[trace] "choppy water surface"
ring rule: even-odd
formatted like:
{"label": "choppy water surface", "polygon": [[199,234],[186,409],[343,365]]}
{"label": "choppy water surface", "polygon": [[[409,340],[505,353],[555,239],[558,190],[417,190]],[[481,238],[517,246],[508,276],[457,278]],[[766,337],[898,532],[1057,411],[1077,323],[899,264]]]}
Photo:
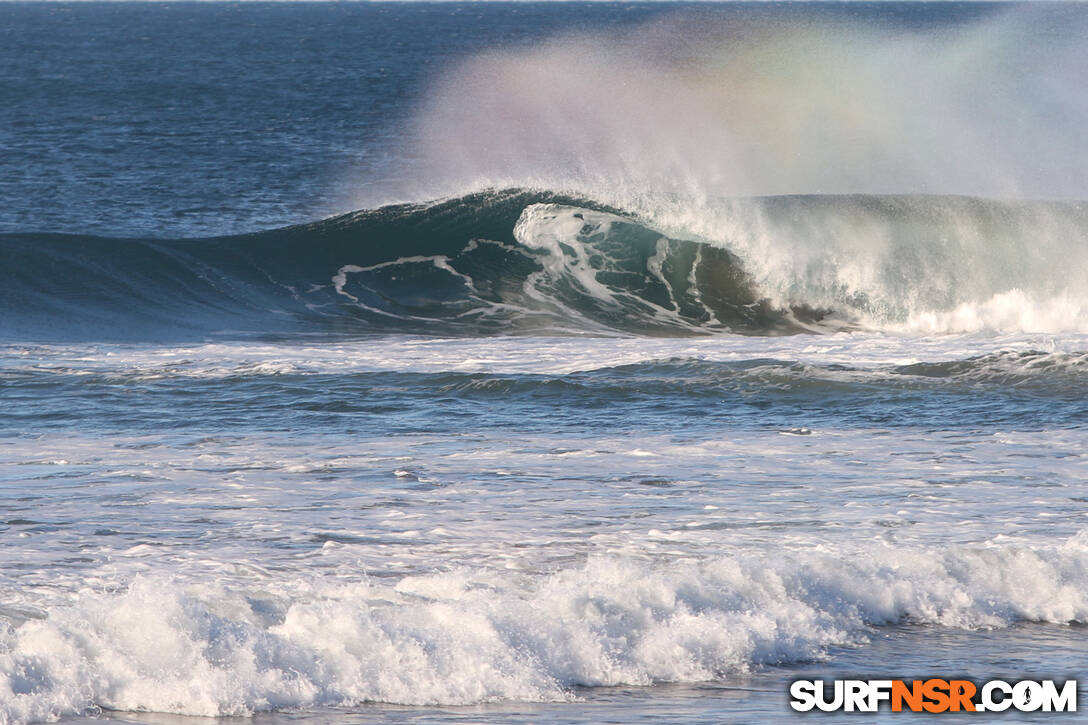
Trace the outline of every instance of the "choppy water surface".
{"label": "choppy water surface", "polygon": [[[993,665],[1002,672],[1075,675],[1082,666],[1079,623],[1088,618],[1085,466],[1084,338],[956,336],[932,341],[842,332],[834,336],[695,340],[509,338],[474,340],[383,338],[320,344],[6,346],[4,361],[4,536],[21,553],[4,568],[6,635],[19,716],[40,717],[55,709],[97,706],[209,714],[373,701],[423,705],[584,698],[611,713],[612,698],[657,701],[649,692],[578,688],[725,680],[724,690],[664,690],[665,700],[693,717],[742,712],[784,716],[784,684],[799,665],[817,672],[884,670],[887,646],[907,669],[952,667],[1008,636],[1033,642],[1022,658]],[[949,660],[927,642],[950,637]],[[510,717],[508,707],[462,715]]]}

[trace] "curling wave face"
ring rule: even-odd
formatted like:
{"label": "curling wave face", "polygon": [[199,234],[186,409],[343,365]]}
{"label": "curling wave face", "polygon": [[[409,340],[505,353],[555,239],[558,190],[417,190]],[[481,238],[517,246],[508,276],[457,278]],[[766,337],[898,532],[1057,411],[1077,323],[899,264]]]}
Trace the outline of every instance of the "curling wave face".
{"label": "curling wave face", "polygon": [[901,196],[785,196],[695,203],[665,194],[633,212],[557,193],[512,189],[357,212],[307,225],[233,237],[167,240],[8,233],[0,238],[0,335],[12,339],[152,339],[221,334],[357,334],[397,332],[470,336],[518,333],[684,335],[730,332],[768,334],[862,327],[922,332],[990,329],[1049,332],[1082,330],[1088,307],[1088,266],[1083,263],[1088,227],[1088,204],[1077,202],[1000,202],[961,197]]}

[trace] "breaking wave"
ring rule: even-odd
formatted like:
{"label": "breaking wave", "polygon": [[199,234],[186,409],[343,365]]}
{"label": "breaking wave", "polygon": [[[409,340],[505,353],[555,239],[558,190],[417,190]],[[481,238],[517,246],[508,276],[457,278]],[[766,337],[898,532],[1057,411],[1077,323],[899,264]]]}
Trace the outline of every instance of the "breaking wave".
{"label": "breaking wave", "polygon": [[720,558],[660,568],[612,556],[590,558],[585,565],[543,576],[478,569],[403,577],[396,580],[262,582],[254,588],[136,579],[117,592],[85,590],[47,613],[0,611],[23,624],[0,627],[0,672],[10,684],[0,722],[26,722],[105,708],[219,716],[290,707],[356,706],[362,703],[461,704],[503,701],[557,701],[575,698],[572,687],[705,681],[766,666],[822,659],[828,647],[862,645],[875,626],[901,624],[974,629],[1002,627],[1021,621],[1088,623],[1085,578],[1088,566],[1083,535],[1049,547],[1006,544],[942,549],[876,547],[854,554],[810,551]]}
{"label": "breaking wave", "polygon": [[0,235],[0,334],[10,339],[143,339],[214,334],[359,334],[398,332],[469,336],[503,334],[586,334],[695,335],[728,332],[754,334],[813,332],[859,327],[911,332],[994,330],[1050,332],[1084,330],[1088,320],[1088,267],[1084,260],[1088,230],[1088,204],[1080,202],[1011,202],[940,196],[785,196],[698,203],[667,195],[635,212],[556,193],[514,189],[486,191],[424,204],[406,204],[361,211],[307,225],[233,237],[168,240],[34,234]]}

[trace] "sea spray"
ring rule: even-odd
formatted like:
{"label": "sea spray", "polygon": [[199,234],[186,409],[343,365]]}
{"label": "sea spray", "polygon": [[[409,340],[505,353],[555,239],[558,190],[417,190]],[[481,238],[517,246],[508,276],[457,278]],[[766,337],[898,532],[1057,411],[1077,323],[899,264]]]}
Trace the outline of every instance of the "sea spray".
{"label": "sea spray", "polygon": [[635,28],[612,28],[562,35],[526,48],[489,50],[444,73],[421,102],[412,139],[415,150],[405,191],[426,199],[476,188],[517,186],[568,191],[630,208],[646,194],[674,193],[695,204],[709,198],[807,194],[958,194],[989,197],[1084,198],[1088,191],[1088,142],[1081,130],[1088,115],[1088,94],[1079,80],[1088,60],[1083,16],[1058,17],[1027,7],[1012,5],[939,26],[796,13],[724,14],[686,10]]}

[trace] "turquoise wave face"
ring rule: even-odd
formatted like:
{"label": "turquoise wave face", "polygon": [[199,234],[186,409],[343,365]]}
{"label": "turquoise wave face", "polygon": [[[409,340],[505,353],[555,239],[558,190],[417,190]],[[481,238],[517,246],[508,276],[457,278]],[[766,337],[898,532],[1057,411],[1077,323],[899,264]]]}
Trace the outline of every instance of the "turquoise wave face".
{"label": "turquoise wave face", "polygon": [[761,300],[733,253],[704,243],[670,238],[622,212],[590,201],[544,192],[511,190],[481,193],[422,205],[403,205],[358,212],[316,223],[249,235],[190,240],[117,239],[48,235],[8,235],[0,239],[5,271],[1,300],[18,314],[5,316],[4,333],[19,336],[135,337],[204,334],[211,332],[360,334],[391,331],[454,334],[625,332],[655,335],[698,334],[716,330],[755,332],[799,329],[787,311],[774,310]]}

